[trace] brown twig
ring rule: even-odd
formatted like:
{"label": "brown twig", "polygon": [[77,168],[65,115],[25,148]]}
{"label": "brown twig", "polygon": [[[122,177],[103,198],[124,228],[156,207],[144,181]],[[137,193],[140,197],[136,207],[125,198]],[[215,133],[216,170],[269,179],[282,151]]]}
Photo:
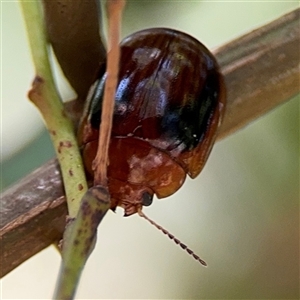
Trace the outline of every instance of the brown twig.
{"label": "brown twig", "polygon": [[99,66],[105,63],[106,53],[102,37],[101,30],[99,36],[99,31],[101,20],[101,12],[98,8],[99,0],[93,0],[86,1],[78,0],[66,1],[52,0],[43,0],[43,3],[47,33],[55,54],[64,74],[76,92],[79,98],[79,102],[84,101],[89,88],[95,79]]}
{"label": "brown twig", "polygon": [[94,179],[94,184],[97,185],[107,186],[107,171],[106,173],[108,162],[108,150],[112,126],[113,111],[114,107],[115,91],[117,86],[120,50],[119,44],[120,36],[120,29],[123,9],[125,5],[125,0],[109,0],[107,3],[107,11],[109,24],[108,25],[108,43],[107,66],[107,75],[104,92],[104,97],[102,107],[101,120],[101,124],[99,132],[99,136],[98,151],[95,160],[93,161]]}
{"label": "brown twig", "polygon": [[[225,118],[220,131],[219,137],[223,138],[248,124],[280,104],[285,102],[300,92],[299,80],[299,46],[300,38],[299,20],[300,10],[298,9],[273,22],[222,47],[215,52],[225,77],[228,95]],[[2,277],[27,259],[52,243],[61,236],[64,228],[64,221],[66,213],[66,207],[60,174],[56,160],[53,160],[27,176],[4,193],[1,200],[0,237],[1,246],[0,273]]]}
{"label": "brown twig", "polygon": [[299,41],[300,29],[299,25],[300,9],[297,9],[292,12],[265,26],[260,28],[221,47],[214,53],[220,65],[225,78],[228,100],[225,117],[218,137],[222,138],[233,133],[266,113],[276,106],[298,94],[300,85],[299,70],[300,55],[299,50]]}

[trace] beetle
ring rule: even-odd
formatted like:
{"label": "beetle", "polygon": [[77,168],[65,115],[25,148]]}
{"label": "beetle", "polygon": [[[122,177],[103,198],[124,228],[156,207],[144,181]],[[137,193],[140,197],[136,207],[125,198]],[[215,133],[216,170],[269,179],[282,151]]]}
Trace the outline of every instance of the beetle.
{"label": "beetle", "polygon": [[[117,206],[124,207],[125,217],[136,213],[144,206],[151,205],[154,193],[158,198],[167,197],[176,192],[183,184],[187,174],[193,179],[200,173],[206,162],[215,140],[217,131],[222,119],[225,107],[225,88],[224,81],[215,58],[207,48],[194,38],[185,33],[165,28],[151,28],[134,33],[126,38],[121,43],[121,52],[118,83],[116,91],[112,130],[109,149],[108,186],[111,197],[111,209],[115,210]],[[78,138],[82,153],[85,167],[89,177],[93,176],[92,164],[97,152],[99,129],[104,88],[106,77],[105,73],[95,83],[90,95],[85,113],[80,123]]]}

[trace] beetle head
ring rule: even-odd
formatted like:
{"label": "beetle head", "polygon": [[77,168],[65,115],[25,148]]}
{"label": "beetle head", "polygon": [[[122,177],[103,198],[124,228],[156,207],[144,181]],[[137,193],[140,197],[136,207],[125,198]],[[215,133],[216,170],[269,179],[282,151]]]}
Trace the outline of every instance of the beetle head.
{"label": "beetle head", "polygon": [[111,178],[109,178],[109,183],[108,183],[111,196],[111,207],[114,211],[118,205],[124,209],[124,216],[129,216],[136,213],[141,210],[143,206],[148,206],[152,204],[154,192],[150,189],[141,185],[134,185],[127,182],[122,181]]}

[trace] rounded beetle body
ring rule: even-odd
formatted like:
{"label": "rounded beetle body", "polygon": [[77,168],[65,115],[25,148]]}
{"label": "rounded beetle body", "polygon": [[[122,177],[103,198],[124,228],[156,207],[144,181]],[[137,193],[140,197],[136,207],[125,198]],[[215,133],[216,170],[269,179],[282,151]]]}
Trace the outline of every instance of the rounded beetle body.
{"label": "rounded beetle body", "polygon": [[[212,148],[225,106],[225,92],[224,83],[215,59],[208,49],[195,39],[184,33],[169,29],[161,28],[154,28],[141,31],[133,34],[123,40],[121,44],[121,54],[118,86],[116,92],[111,141],[109,150],[108,183],[112,201],[112,210],[117,206],[122,206],[125,210],[125,215],[133,214],[143,205],[150,205],[154,194],[159,198],[167,197],[177,191],[183,183],[187,174],[193,179],[200,173]],[[82,120],[79,133],[79,142],[82,147],[83,158],[87,172],[92,176],[92,163],[97,151],[99,129],[104,86],[106,75],[104,74],[97,83],[89,103],[86,114]]]}

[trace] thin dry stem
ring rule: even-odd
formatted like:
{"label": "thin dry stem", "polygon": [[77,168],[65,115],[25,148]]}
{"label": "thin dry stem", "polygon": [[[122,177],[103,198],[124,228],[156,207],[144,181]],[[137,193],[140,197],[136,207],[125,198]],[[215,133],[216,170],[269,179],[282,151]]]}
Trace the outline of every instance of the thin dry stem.
{"label": "thin dry stem", "polygon": [[120,38],[120,31],[122,16],[122,12],[125,5],[125,0],[111,0],[107,2],[107,10],[109,23],[108,30],[108,44],[107,67],[107,75],[104,93],[104,98],[102,106],[101,121],[99,136],[98,151],[95,159],[93,163],[93,168],[95,173],[94,180],[94,184],[106,186],[107,184],[107,176],[108,152],[110,137],[111,133],[115,94],[118,78],[120,50],[119,42]]}

